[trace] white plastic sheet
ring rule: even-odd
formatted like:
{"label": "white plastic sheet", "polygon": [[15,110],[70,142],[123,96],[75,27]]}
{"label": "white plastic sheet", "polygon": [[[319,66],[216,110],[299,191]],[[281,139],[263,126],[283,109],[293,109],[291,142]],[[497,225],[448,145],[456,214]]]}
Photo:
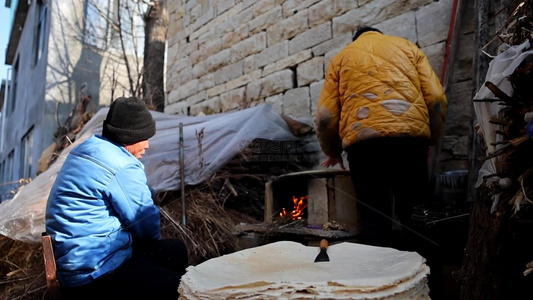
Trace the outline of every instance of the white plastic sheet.
{"label": "white plastic sheet", "polygon": [[[157,112],[151,112],[156,122],[157,134],[149,140],[150,148],[142,158],[150,185],[158,192],[180,189],[179,123],[183,123],[184,164],[185,184],[190,185],[198,184],[221,168],[226,163],[257,138],[271,140],[298,140],[291,132],[287,124],[271,105],[264,104],[255,107],[239,111],[199,117],[169,115]],[[102,123],[106,116],[108,108],[103,108],[95,114],[78,135],[75,142],[63,150],[60,156],[50,167],[21,189],[12,200],[5,201],[0,204],[0,234],[17,240],[29,242],[40,242],[42,233],[45,229],[44,223],[46,202],[53,183],[66,157],[71,149],[93,135],[101,133]],[[204,165],[202,170],[200,163],[199,145],[197,135],[203,129],[202,149]]]}
{"label": "white plastic sheet", "polygon": [[[529,40],[522,44],[510,47],[492,60],[488,69],[485,82],[489,81],[497,86],[503,92],[509,96],[513,96],[513,89],[508,78],[526,57],[533,54],[533,50],[528,50],[530,46]],[[500,130],[501,125],[496,125],[489,122],[492,116],[497,117],[499,112],[503,107],[497,102],[474,102],[474,108],[478,122],[482,130],[487,148],[487,154],[491,153],[498,149],[502,145],[494,146],[494,143],[501,141],[501,136],[496,134],[496,130]],[[490,175],[498,173],[496,165],[498,158],[485,161],[479,172],[478,179],[475,186],[478,187],[482,184],[484,176]],[[496,97],[487,87],[482,86],[473,99],[496,99]],[[499,179],[494,176],[493,180]]]}

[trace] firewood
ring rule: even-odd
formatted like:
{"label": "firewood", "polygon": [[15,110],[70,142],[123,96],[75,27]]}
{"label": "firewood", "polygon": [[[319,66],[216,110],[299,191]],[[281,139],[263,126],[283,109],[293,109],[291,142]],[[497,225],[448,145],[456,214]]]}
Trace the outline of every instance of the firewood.
{"label": "firewood", "polygon": [[309,125],[298,121],[288,116],[282,114],[281,116],[285,121],[289,127],[290,130],[293,135],[298,136],[303,136],[313,132],[313,128]]}
{"label": "firewood", "polygon": [[511,97],[510,97],[498,88],[496,85],[489,81],[485,82],[485,84],[486,87],[493,92],[494,95],[507,104],[509,104],[513,102]]}

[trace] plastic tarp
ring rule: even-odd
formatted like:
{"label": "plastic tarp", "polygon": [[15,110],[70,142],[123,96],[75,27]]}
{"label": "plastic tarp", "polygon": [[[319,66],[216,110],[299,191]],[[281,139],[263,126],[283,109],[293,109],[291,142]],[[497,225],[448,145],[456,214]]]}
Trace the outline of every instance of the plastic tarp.
{"label": "plastic tarp", "polygon": [[[500,90],[509,96],[513,96],[513,88],[508,78],[526,57],[533,54],[533,50],[527,50],[531,47],[528,40],[522,44],[510,47],[506,50],[498,55],[490,62],[486,77],[485,82],[490,82],[497,86]],[[496,130],[501,130],[500,125],[490,123],[490,116],[498,117],[498,113],[503,107],[497,102],[474,102],[474,108],[478,122],[483,132],[483,136],[487,147],[487,154],[491,153],[498,149],[502,145],[494,146],[494,143],[501,142],[501,136],[496,134]],[[482,184],[484,176],[490,175],[498,173],[496,165],[498,157],[490,160],[486,160],[480,170],[476,184],[476,188]],[[496,99],[496,97],[486,86],[482,86],[473,98],[479,100],[486,99]],[[499,179],[494,176],[493,180]]]}
{"label": "plastic tarp", "polygon": [[[145,166],[149,185],[157,192],[180,190],[180,140],[179,125],[183,125],[184,172],[185,184],[190,185],[197,184],[212,175],[255,139],[278,140],[295,140],[300,138],[293,135],[285,120],[267,103],[240,111],[197,117],[170,115],[152,111],[157,130],[156,135],[149,140],[151,146],[141,160]],[[0,203],[0,234],[16,240],[28,242],[41,242],[41,233],[45,230],[45,209],[48,196],[55,179],[66,157],[71,149],[93,135],[101,133],[103,123],[109,108],[101,108],[91,119],[77,136],[75,142],[63,150],[61,154],[49,168],[19,190],[13,199]],[[198,134],[203,131],[203,137],[201,141],[202,155],[200,155]],[[203,169],[200,162],[203,157]]]}

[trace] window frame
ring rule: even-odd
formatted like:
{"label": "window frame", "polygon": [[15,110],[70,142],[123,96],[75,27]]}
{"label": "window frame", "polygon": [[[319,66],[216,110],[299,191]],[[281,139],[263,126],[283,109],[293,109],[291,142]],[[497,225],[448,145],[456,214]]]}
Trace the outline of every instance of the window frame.
{"label": "window frame", "polygon": [[31,178],[32,170],[33,156],[32,158],[33,144],[33,130],[34,126],[31,127],[23,137],[22,137],[20,145],[19,168],[19,178],[27,179]]}
{"label": "window frame", "polygon": [[47,23],[47,17],[48,11],[46,2],[43,0],[36,0],[35,17],[34,35],[33,46],[33,50],[32,57],[33,55],[32,64],[32,70],[36,66],[43,54],[45,49],[45,34]]}
{"label": "window frame", "polygon": [[6,116],[11,114],[15,111],[16,107],[16,98],[17,94],[19,63],[19,58],[17,57],[13,66],[11,69],[11,77],[9,93],[9,107],[6,107]]}

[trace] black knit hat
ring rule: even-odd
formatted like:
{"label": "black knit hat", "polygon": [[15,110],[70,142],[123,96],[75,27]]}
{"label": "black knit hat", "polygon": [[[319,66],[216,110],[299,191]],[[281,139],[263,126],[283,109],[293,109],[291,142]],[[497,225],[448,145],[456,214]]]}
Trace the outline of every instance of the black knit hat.
{"label": "black knit hat", "polygon": [[156,131],[155,121],[143,101],[134,97],[127,98],[121,97],[114,100],[109,109],[106,119],[103,124],[102,136],[116,143],[124,145],[130,145],[150,138],[155,135]]}

